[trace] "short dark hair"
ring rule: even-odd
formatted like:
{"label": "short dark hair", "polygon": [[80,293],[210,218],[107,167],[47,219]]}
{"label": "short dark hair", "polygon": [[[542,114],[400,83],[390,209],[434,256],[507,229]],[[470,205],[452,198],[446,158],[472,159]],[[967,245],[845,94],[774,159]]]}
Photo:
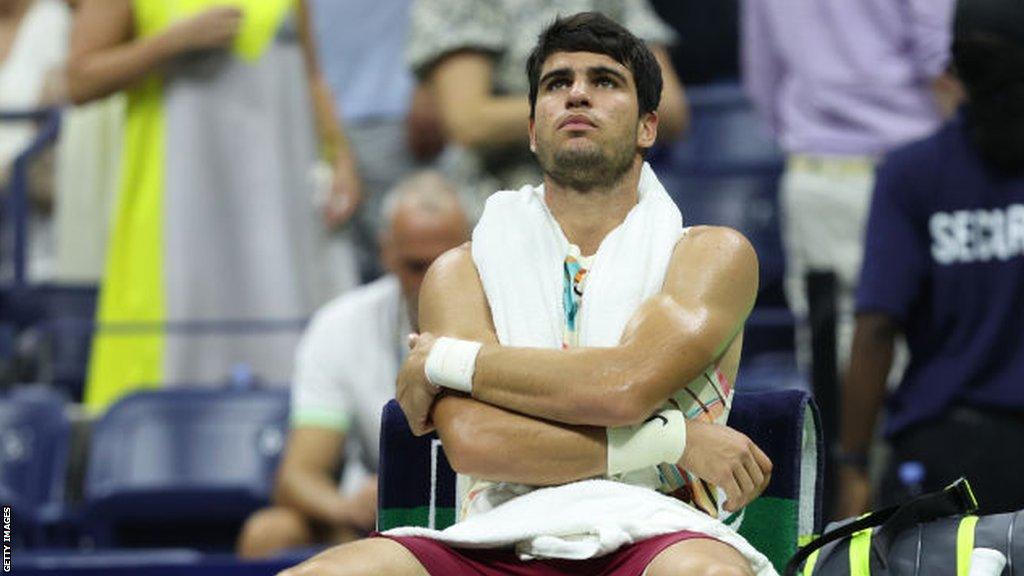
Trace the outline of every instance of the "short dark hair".
{"label": "short dark hair", "polygon": [[559,52],[591,52],[607,55],[630,70],[635,80],[640,115],[656,111],[660,101],[663,82],[659,64],[645,43],[622,26],[600,12],[582,12],[568,17],[559,17],[539,35],[537,44],[529,57],[526,70],[529,81],[530,118],[534,116],[535,107],[539,86],[540,73],[544,63],[552,54]]}

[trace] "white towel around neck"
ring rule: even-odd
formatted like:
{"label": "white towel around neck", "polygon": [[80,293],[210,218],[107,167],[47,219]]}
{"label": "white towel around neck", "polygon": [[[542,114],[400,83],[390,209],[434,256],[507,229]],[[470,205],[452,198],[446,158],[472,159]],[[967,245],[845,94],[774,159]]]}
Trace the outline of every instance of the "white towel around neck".
{"label": "white towel around neck", "polygon": [[[651,537],[682,530],[702,532],[730,544],[747,557],[758,576],[776,574],[770,562],[731,528],[675,499],[648,489],[608,480],[587,480],[528,492],[461,521],[442,531],[420,528],[398,528],[385,533],[396,536],[424,536],[461,548],[493,548],[514,546],[522,559],[539,558],[584,559],[608,554],[623,546]],[[560,348],[565,314],[562,306],[564,258],[569,254],[569,242],[544,203],[544,188],[526,186],[517,191],[502,191],[491,196],[473,236],[472,252],[491,310],[499,342],[509,346]],[[622,223],[603,239],[588,274],[579,327],[581,346],[604,347],[617,345],[625,326],[641,302],[660,291],[675,246],[683,231],[681,214],[646,162],[639,181],[639,200]]]}
{"label": "white towel around neck", "polygon": [[[544,185],[498,192],[488,199],[483,215],[473,233],[472,254],[488,300],[499,341],[508,346],[559,348],[562,342],[564,318],[562,302],[564,265],[570,244],[544,202]],[[648,164],[644,162],[639,181],[639,200],[620,225],[610,232],[601,243],[587,275],[585,301],[579,323],[580,346],[609,347],[618,343],[626,324],[641,302],[660,291],[675,246],[683,231],[681,214]]]}

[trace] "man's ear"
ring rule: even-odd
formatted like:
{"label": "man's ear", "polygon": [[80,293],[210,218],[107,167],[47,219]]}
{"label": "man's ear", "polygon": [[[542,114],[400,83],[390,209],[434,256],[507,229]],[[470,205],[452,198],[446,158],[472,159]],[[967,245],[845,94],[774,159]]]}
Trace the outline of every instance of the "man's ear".
{"label": "man's ear", "polygon": [[529,145],[531,152],[536,153],[536,142],[535,123],[535,119],[531,116],[529,119],[528,127],[529,137]]}
{"label": "man's ear", "polygon": [[637,139],[637,146],[646,149],[654,145],[657,138],[658,116],[656,112],[650,112],[641,115],[638,122]]}

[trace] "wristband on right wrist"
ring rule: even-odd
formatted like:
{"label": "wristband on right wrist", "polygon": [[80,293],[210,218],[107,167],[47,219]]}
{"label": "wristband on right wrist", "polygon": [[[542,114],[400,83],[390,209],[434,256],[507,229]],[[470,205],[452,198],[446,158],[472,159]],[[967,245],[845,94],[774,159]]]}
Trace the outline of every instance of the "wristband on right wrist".
{"label": "wristband on right wrist", "polygon": [[682,412],[675,408],[664,408],[641,425],[606,428],[607,446],[607,474],[611,476],[665,463],[676,463],[683,454],[686,441],[686,429],[685,418]]}
{"label": "wristband on right wrist", "polygon": [[448,388],[468,394],[472,394],[472,381],[475,370],[476,359],[482,346],[480,342],[469,341],[446,337],[441,337],[436,340],[427,357],[424,368],[425,375],[428,381],[435,386]]}

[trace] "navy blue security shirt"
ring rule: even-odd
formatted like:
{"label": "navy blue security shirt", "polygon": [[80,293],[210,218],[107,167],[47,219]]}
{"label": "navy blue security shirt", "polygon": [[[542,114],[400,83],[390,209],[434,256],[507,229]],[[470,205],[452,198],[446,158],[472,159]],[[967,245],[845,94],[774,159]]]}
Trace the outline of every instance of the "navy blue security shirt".
{"label": "navy blue security shirt", "polygon": [[890,437],[916,423],[939,416],[954,404],[1005,410],[1024,410],[1024,177],[1009,179],[991,176],[969,142],[962,119],[955,119],[932,136],[892,152],[879,168],[865,239],[864,265],[857,294],[857,312],[887,313],[904,328],[912,359],[900,385],[889,399],[886,435]]}

